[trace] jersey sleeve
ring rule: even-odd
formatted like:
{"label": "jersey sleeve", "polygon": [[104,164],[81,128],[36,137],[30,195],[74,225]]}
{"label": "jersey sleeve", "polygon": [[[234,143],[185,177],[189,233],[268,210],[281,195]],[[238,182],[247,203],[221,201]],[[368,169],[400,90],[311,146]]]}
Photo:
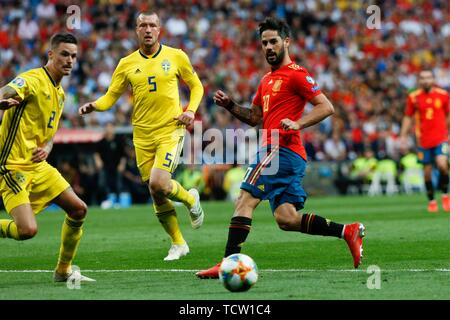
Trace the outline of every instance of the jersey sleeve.
{"label": "jersey sleeve", "polygon": [[128,83],[126,75],[125,62],[124,64],[123,59],[121,59],[113,74],[110,86],[109,87],[107,93],[95,101],[96,109],[99,111],[103,111],[107,110],[112,107],[119,98],[125,91],[127,89]]}
{"label": "jersey sleeve", "polygon": [[406,104],[405,115],[406,116],[410,117],[414,115],[415,109],[414,105],[415,105],[414,97],[412,95],[408,95]]}
{"label": "jersey sleeve", "polygon": [[20,98],[24,100],[35,92],[35,89],[38,85],[38,80],[34,77],[30,75],[27,73],[22,73],[17,76],[17,77],[7,84],[7,85],[15,90]]}
{"label": "jersey sleeve", "polygon": [[179,61],[179,75],[188,86],[190,90],[190,97],[189,104],[187,110],[193,111],[195,113],[200,103],[203,96],[204,90],[203,86],[188,57],[186,53],[179,49],[178,63]]}
{"label": "jersey sleeve", "polygon": [[293,75],[291,79],[291,83],[295,92],[305,99],[307,101],[322,93],[317,83],[304,68],[300,70],[293,71]]}

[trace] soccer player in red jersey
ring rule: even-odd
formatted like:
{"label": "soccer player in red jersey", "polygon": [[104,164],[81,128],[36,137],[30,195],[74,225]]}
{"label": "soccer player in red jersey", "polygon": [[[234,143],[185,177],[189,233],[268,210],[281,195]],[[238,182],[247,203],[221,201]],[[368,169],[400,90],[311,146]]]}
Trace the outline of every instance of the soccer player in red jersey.
{"label": "soccer player in red jersey", "polygon": [[424,177],[426,190],[429,201],[428,206],[428,212],[438,212],[438,203],[434,198],[434,190],[432,180],[432,176],[433,164],[435,164],[440,173],[439,180],[439,187],[442,192],[442,204],[445,211],[450,211],[450,199],[448,195],[448,186],[449,182],[448,167],[448,130],[450,118],[449,113],[449,95],[446,90],[439,88],[434,85],[434,77],[431,70],[422,70],[419,74],[418,82],[419,88],[408,95],[404,119],[403,119],[400,137],[403,146],[407,145],[407,138],[415,116],[416,136],[418,147],[418,159],[424,166]]}
{"label": "soccer player in red jersey", "polygon": [[[312,213],[299,214],[297,210],[303,209],[307,196],[301,185],[306,165],[306,153],[300,137],[300,131],[323,120],[335,112],[332,104],[320,90],[317,84],[305,69],[291,61],[288,52],[290,30],[285,22],[272,18],[268,18],[258,26],[263,52],[272,70],[263,77],[253,100],[251,108],[240,107],[226,94],[220,90],[215,93],[214,100],[218,106],[223,107],[240,120],[253,126],[261,123],[268,136],[263,141],[263,147],[258,152],[256,162],[250,165],[241,185],[241,191],[235,206],[235,211],[230,224],[225,253],[225,257],[239,252],[249,233],[251,227],[253,211],[262,200],[269,200],[273,214],[278,225],[282,230],[299,232],[316,235],[331,236],[345,239],[351,251],[355,269],[360,265],[362,254],[362,238],[364,234],[364,226],[359,222],[345,225],[336,223]],[[218,278],[220,263],[213,267],[196,273],[199,278]],[[302,114],[307,101],[314,106],[313,110],[302,118]],[[268,172],[277,167],[275,174]]]}

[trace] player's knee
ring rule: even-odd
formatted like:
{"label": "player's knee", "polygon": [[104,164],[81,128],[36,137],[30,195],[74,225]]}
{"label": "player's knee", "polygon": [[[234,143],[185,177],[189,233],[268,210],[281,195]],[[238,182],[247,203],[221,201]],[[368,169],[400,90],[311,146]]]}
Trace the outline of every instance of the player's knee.
{"label": "player's knee", "polygon": [[285,220],[281,220],[277,219],[276,221],[278,225],[278,226],[281,230],[288,231],[290,230],[290,226],[289,222],[288,222]]}
{"label": "player's knee", "polygon": [[295,230],[295,228],[296,224],[294,220],[284,216],[277,216],[276,219],[278,226],[281,230],[288,231]]}
{"label": "player's knee", "polygon": [[69,215],[72,218],[76,220],[83,220],[85,217],[87,213],[87,206],[84,202],[80,200],[76,205]]}
{"label": "player's knee", "polygon": [[18,229],[17,229],[19,236],[20,240],[26,240],[32,238],[37,234],[38,230],[37,225],[26,225],[24,226],[18,226]]}
{"label": "player's knee", "polygon": [[166,195],[170,193],[170,186],[166,181],[160,180],[151,180],[150,183],[150,192],[153,194],[162,195]]}

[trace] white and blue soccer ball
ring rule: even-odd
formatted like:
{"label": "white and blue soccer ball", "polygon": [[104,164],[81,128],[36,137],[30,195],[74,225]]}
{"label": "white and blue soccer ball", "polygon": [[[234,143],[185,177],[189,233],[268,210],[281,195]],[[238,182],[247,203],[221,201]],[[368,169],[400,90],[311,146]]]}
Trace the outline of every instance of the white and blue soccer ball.
{"label": "white and blue soccer ball", "polygon": [[258,271],[257,266],[253,259],[245,254],[237,253],[238,254],[233,254],[223,259],[219,271],[219,277],[221,282],[225,288],[232,292],[240,292],[249,290],[256,283],[258,279]]}

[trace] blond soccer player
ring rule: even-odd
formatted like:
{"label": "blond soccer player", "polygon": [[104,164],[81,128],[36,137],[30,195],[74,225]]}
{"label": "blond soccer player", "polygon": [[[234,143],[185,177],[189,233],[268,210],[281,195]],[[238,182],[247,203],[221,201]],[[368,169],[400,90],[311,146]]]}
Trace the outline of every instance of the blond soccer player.
{"label": "blond soccer player", "polygon": [[[66,213],[61,233],[61,243],[58,261],[54,274],[54,282],[66,282],[72,273],[72,264],[83,232],[82,227],[87,211],[87,206],[74,192],[68,183],[55,168],[45,161],[52,148],[52,139],[56,132],[64,104],[64,92],[60,83],[62,78],[70,74],[77,57],[77,40],[72,34],[55,34],[50,41],[49,59],[44,67],[30,70],[20,74],[8,84],[0,89],[0,109],[5,110],[0,129],[0,192],[6,210],[12,219],[0,219],[0,237],[21,240],[33,238],[38,230],[35,215],[52,203],[62,208]],[[81,281],[93,281],[95,280],[82,276]]]}
{"label": "blond soccer player", "polygon": [[[182,148],[185,131],[185,126],[193,122],[195,113],[203,95],[203,87],[187,56],[182,50],[169,47],[160,43],[159,38],[161,27],[159,18],[156,13],[140,13],[136,20],[136,32],[139,43],[139,49],[121,59],[113,74],[107,93],[95,101],[87,103],[79,108],[79,114],[84,115],[94,111],[105,111],[112,107],[118,99],[127,89],[130,84],[133,94],[133,111],[132,115],[133,139],[136,151],[136,160],[143,181],[147,182],[154,204],[154,209],[158,219],[172,240],[172,246],[164,260],[176,260],[189,253],[189,248],[180,230],[175,209],[171,200],[182,202],[190,211],[191,225],[195,230],[203,224],[204,214],[200,204],[199,195],[196,189],[186,190],[176,181],[172,179],[172,174],[177,166]],[[180,77],[190,88],[190,100],[187,110],[183,112],[180,102],[178,83]]]}

